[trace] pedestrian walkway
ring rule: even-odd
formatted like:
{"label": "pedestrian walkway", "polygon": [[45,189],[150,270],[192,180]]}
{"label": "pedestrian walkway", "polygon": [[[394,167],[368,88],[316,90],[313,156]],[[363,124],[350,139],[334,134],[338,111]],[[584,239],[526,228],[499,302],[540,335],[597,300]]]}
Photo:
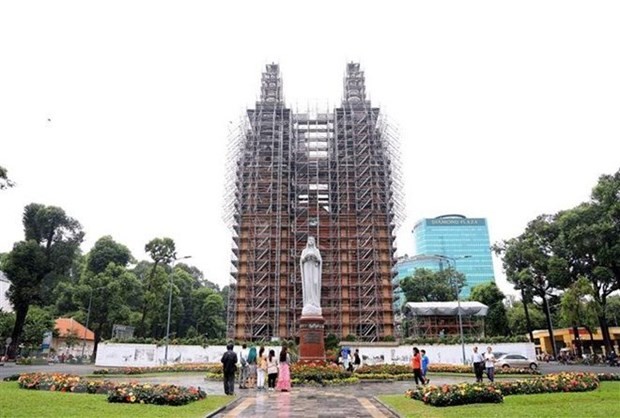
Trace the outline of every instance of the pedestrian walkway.
{"label": "pedestrian walkway", "polygon": [[348,417],[393,418],[393,414],[371,398],[373,394],[367,394],[368,397],[342,393],[333,392],[325,388],[300,388],[287,392],[262,392],[242,396],[240,401],[216,416],[224,418],[235,417],[268,417],[315,418]]}

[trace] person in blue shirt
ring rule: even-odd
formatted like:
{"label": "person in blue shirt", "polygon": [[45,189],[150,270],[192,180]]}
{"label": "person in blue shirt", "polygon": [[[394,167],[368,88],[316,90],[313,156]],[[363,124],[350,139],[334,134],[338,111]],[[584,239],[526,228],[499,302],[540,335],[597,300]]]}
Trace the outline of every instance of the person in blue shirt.
{"label": "person in blue shirt", "polygon": [[425,350],[421,350],[421,357],[422,355],[421,363],[421,367],[422,375],[424,378],[426,382],[427,385],[429,381],[429,380],[426,376],[427,374],[429,362],[430,362]]}

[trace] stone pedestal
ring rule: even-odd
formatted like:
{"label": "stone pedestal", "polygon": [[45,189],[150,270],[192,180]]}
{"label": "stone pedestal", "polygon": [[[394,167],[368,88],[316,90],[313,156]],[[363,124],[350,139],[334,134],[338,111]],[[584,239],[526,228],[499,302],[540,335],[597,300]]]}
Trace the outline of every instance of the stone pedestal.
{"label": "stone pedestal", "polygon": [[300,362],[319,361],[325,361],[324,332],[324,327],[325,319],[321,316],[303,316],[300,318],[299,339],[300,337],[299,348]]}

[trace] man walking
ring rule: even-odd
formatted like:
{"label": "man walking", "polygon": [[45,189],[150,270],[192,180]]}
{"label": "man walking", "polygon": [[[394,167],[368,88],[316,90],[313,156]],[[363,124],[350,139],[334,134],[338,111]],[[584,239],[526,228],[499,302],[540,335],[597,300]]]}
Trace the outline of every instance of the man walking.
{"label": "man walking", "polygon": [[235,375],[237,367],[237,354],[233,350],[234,346],[231,342],[227,346],[227,350],[224,354],[221,360],[223,367],[224,390],[226,395],[233,396],[234,394],[235,379]]}
{"label": "man walking", "polygon": [[483,377],[484,359],[483,355],[478,352],[478,348],[477,346],[473,348],[472,362],[476,378],[476,382],[480,383],[483,381]]}
{"label": "man walking", "polygon": [[428,366],[430,361],[426,354],[426,352],[423,348],[420,352],[421,354],[421,366],[422,376],[425,380],[425,384],[428,384],[430,380],[427,377]]}

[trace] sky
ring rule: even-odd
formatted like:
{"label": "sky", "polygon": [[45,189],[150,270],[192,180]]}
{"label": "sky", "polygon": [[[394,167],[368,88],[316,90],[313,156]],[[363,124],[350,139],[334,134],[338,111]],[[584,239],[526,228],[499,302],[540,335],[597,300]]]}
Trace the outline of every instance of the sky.
{"label": "sky", "polygon": [[[278,2],[130,1],[34,1],[0,2],[0,161],[18,187],[0,192],[0,252],[8,252],[23,236],[21,217],[24,206],[33,202],[59,206],[81,223],[87,235],[81,249],[86,252],[105,234],[128,246],[137,259],[147,259],[143,246],[154,237],[173,237],[179,256],[192,255],[191,262],[204,272],[206,278],[223,286],[229,282],[231,233],[222,220],[227,140],[230,127],[258,97],[265,63],[280,63],[286,103],[295,109],[338,104],[342,96],[342,79],[347,61],[359,61],[365,71],[367,92],[399,131],[407,217],[397,233],[398,254],[413,253],[411,230],[417,219],[451,213],[488,218],[491,242],[514,237],[537,215],[567,209],[587,199],[600,174],[616,172],[620,166],[620,1],[446,1],[436,2],[348,1]],[[500,289],[511,293],[497,258],[494,265]]]}

